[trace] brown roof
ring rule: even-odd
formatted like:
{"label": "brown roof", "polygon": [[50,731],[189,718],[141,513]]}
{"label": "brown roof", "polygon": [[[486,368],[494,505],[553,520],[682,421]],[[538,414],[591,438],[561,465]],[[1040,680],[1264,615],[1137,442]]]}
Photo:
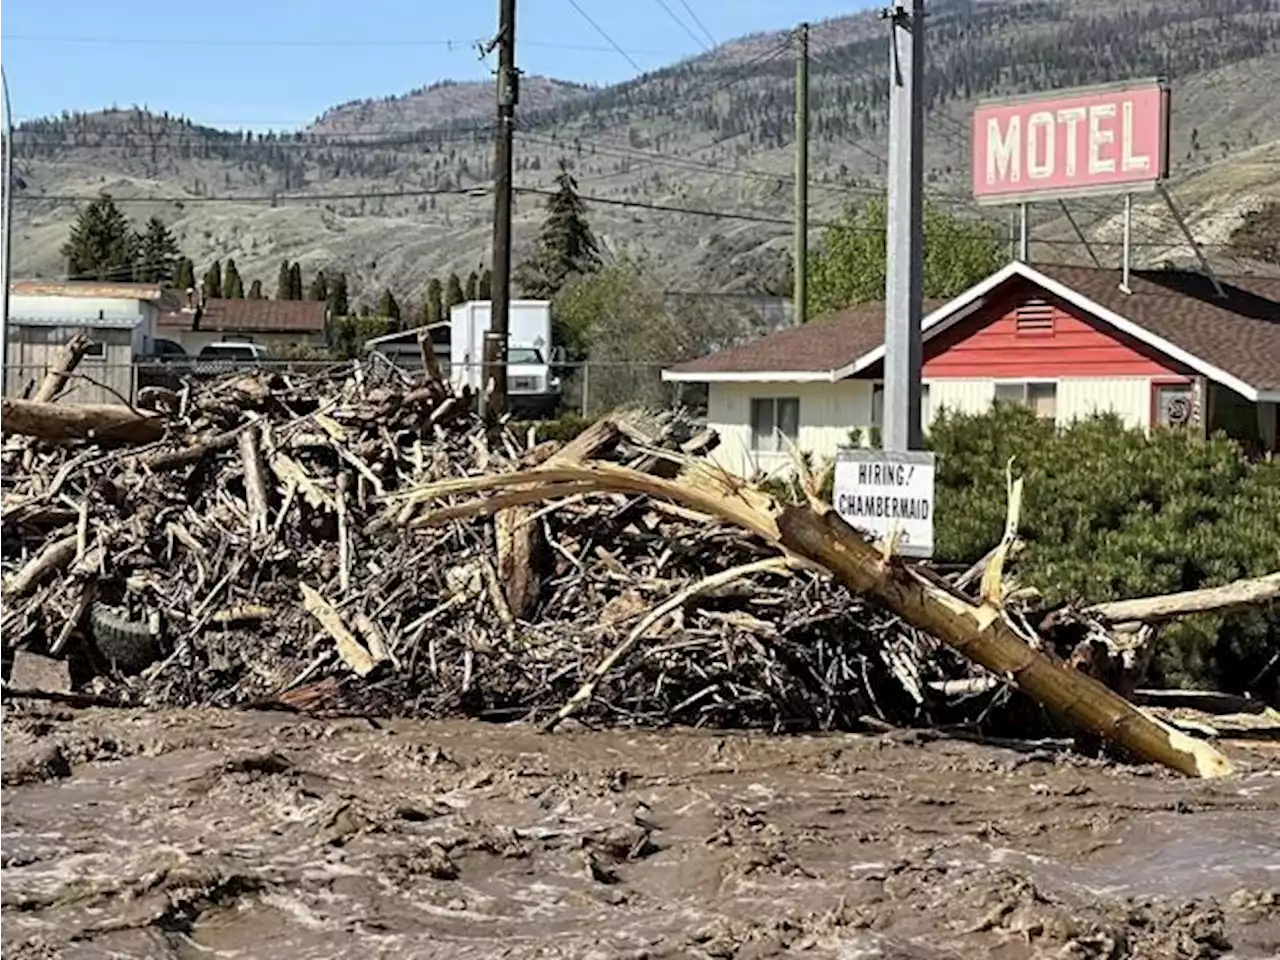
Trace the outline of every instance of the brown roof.
{"label": "brown roof", "polygon": [[158,322],[161,327],[177,327],[215,332],[248,333],[323,333],[326,327],[327,305],[324,301],[263,300],[241,299],[208,299],[198,313],[191,311],[173,311],[161,315]]}
{"label": "brown roof", "polygon": [[[1280,390],[1280,278],[1248,276],[1221,277],[1227,298],[1218,298],[1208,277],[1189,271],[1133,271],[1130,282],[1131,294],[1119,290],[1120,271],[1081,267],[1038,266],[1033,269],[1157,337],[1257,389],[1268,392]],[[672,367],[676,373],[826,373],[847,366],[883,344],[883,305],[867,304],[818,319],[803,327],[786,329],[748,344]],[[926,315],[941,305],[940,300],[925,304]]]}
{"label": "brown roof", "polygon": [[[764,372],[825,373],[844,366],[883,343],[884,307],[883,303],[872,303],[853,307],[817,318],[802,327],[787,328],[747,344],[725,350],[675,366],[673,370],[680,373],[760,373]],[[925,306],[926,312],[939,306],[942,301],[931,301]]]}
{"label": "brown roof", "polygon": [[160,300],[162,292],[160,285],[152,283],[119,282],[111,281],[71,281],[28,279],[14,281],[10,286],[11,295],[26,296],[54,296],[138,300]]}

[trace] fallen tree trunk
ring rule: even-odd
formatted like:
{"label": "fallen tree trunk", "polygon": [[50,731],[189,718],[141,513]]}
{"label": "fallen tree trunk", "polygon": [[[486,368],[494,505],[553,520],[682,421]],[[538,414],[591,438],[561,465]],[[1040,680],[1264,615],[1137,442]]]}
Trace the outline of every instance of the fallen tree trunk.
{"label": "fallen tree trunk", "polygon": [[58,348],[53,357],[50,367],[36,390],[30,398],[30,402],[45,403],[54,401],[67,381],[67,374],[74,370],[94,342],[86,334],[77,334]]}
{"label": "fallen tree trunk", "polygon": [[1191,614],[1219,611],[1269,602],[1280,598],[1280,571],[1262,577],[1240,580],[1217,587],[1150,597],[1103,603],[1086,608],[1085,612],[1106,623],[1115,624],[1138,622],[1155,623]]}
{"label": "fallen tree trunk", "polygon": [[1216,777],[1231,773],[1231,762],[1212,746],[1155,721],[1101,683],[1071,669],[1051,654],[1033,649],[1017,633],[995,604],[970,602],[942,588],[902,564],[886,560],[883,552],[827,507],[794,506],[783,509],[763,493],[718,470],[692,464],[678,479],[668,480],[610,464],[557,461],[526,472],[449,480],[410,491],[393,500],[421,503],[449,495],[506,491],[415,518],[415,525],[426,525],[436,519],[487,514],[505,507],[574,492],[625,492],[671,499],[756,533],[786,552],[824,566],[850,590],[874,597],[904,620],[942,640],[972,660],[1006,679],[1056,714],[1095,733],[1140,760],[1160,763],[1189,776]]}
{"label": "fallen tree trunk", "polygon": [[127,406],[103,404],[68,404],[4,398],[0,407],[0,419],[4,435],[23,435],[46,440],[61,441],[79,439],[110,440],[139,443],[155,441],[163,437],[165,421],[160,417],[136,411]]}

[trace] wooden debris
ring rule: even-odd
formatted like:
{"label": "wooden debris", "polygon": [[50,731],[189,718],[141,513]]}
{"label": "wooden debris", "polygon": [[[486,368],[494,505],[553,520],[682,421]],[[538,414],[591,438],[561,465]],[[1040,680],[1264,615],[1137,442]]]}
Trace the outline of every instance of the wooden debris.
{"label": "wooden debris", "polygon": [[163,436],[165,420],[157,415],[142,412],[123,405],[95,404],[63,404],[7,398],[0,400],[0,421],[4,435],[22,435],[52,441],[87,439],[135,443],[144,443],[158,440]]}

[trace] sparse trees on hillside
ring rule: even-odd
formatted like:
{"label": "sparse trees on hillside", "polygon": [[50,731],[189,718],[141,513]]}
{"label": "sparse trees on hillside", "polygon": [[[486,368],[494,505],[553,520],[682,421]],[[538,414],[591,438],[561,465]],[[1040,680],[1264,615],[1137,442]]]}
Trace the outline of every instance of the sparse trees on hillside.
{"label": "sparse trees on hillside", "polygon": [[288,259],[282,261],[278,274],[276,300],[288,300],[292,299],[291,290],[291,265]]}
{"label": "sparse trees on hillside", "polygon": [[233,299],[244,299],[244,291],[243,282],[233,258],[228,258],[223,278],[223,292],[226,298]]}
{"label": "sparse trees on hillside", "polygon": [[[814,317],[853,305],[883,300],[885,285],[885,202],[877,197],[860,208],[849,207],[836,222],[823,229],[819,248],[811,257],[809,287],[809,316]],[[926,203],[924,233],[924,296],[952,298],[999,268],[1003,259],[1002,244],[992,228],[984,223],[954,217],[935,206]]]}
{"label": "sparse trees on hillside", "polygon": [[137,238],[138,261],[135,276],[138,281],[171,285],[175,281],[180,252],[176,239],[173,234],[159,218],[153,216],[148,221],[144,230]]}
{"label": "sparse trees on hillside", "polygon": [[577,181],[572,175],[566,162],[562,158],[556,179],[557,191],[547,200],[547,214],[532,257],[515,270],[514,280],[522,292],[539,300],[552,298],[572,276],[597,271],[601,264],[596,241],[587,221],[585,207],[577,192]]}
{"label": "sparse trees on hillside", "polygon": [[61,250],[67,264],[68,279],[133,281],[138,248],[136,236],[127,219],[114,204],[110,197],[104,195],[90,203],[80,214],[71,228],[69,239]]}
{"label": "sparse trees on hillside", "polygon": [[203,293],[204,299],[219,299],[223,297],[222,286],[222,267],[219,260],[215,260],[204,275],[203,281],[204,285]]}
{"label": "sparse trees on hillside", "polygon": [[1274,264],[1280,264],[1280,201],[1269,201],[1259,208],[1246,213],[1241,223],[1232,233],[1229,241],[1232,252],[1239,256]]}

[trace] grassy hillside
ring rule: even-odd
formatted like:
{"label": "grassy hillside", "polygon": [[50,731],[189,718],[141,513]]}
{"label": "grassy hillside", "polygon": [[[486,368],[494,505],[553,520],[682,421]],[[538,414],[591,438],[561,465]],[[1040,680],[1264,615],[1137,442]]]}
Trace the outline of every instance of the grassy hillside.
{"label": "grassy hillside", "polygon": [[[81,197],[107,190],[139,221],[155,212],[172,225],[197,263],[234,255],[246,280],[259,276],[270,287],[281,258],[301,259],[306,269],[341,266],[370,300],[383,285],[412,301],[430,276],[453,270],[466,272],[488,257],[492,87],[481,84],[441,84],[395,98],[336,106],[305,131],[266,137],[204,127],[179,119],[128,109],[26,124],[19,135],[18,168],[26,184],[15,222],[14,268],[18,274],[58,275],[60,247]],[[608,251],[636,253],[672,289],[750,290],[766,286],[784,270],[792,202],[793,49],[786,33],[744,37],[707,54],[611,87],[596,90],[529,77],[524,81],[516,147],[517,186],[546,189],[560,156],[573,162],[584,193],[609,202],[590,205],[593,223]],[[969,112],[976,99],[992,95],[1161,74],[1173,80],[1175,193],[1207,240],[1218,243],[1255,199],[1277,196],[1277,182],[1265,170],[1280,134],[1274,91],[1280,88],[1280,9],[1265,0],[952,2],[933,4],[928,28],[929,112],[926,128],[929,195],[963,212],[1008,222],[1004,211],[974,211],[967,202]],[[811,200],[815,230],[843,204],[878,191],[883,183],[886,121],[885,29],[874,12],[813,25],[811,47]],[[1037,208],[1035,235],[1050,260],[1086,257],[1058,208]],[[1139,254],[1164,259],[1188,254],[1155,242],[1175,237],[1168,217],[1142,204]],[[1117,206],[1093,200],[1071,205],[1079,224],[1102,243],[1118,240]],[[526,193],[517,198],[516,255],[526,250],[540,221],[542,197]],[[686,206],[698,214],[649,209]]]}

